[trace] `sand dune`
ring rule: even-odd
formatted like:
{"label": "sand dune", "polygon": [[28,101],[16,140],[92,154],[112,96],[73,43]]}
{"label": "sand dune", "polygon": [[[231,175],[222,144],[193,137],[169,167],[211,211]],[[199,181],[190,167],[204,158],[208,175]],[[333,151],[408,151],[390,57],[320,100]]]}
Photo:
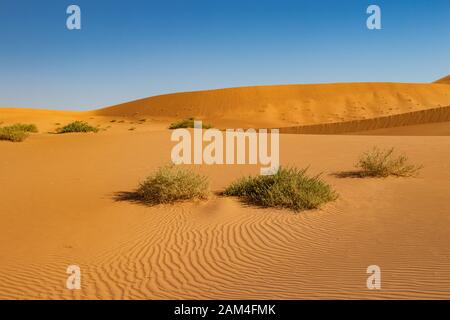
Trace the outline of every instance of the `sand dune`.
{"label": "sand dune", "polygon": [[[23,109],[0,109],[0,123],[29,122],[37,124],[40,131],[21,143],[0,141],[0,299],[158,299],[202,298],[206,299],[405,298],[450,298],[450,219],[448,207],[450,180],[450,86],[446,84],[361,83],[355,84],[304,85],[240,88],[176,94],[149,98],[113,107],[85,112],[71,112]],[[168,122],[188,116],[196,116],[221,127],[282,127],[283,132],[310,133],[326,133],[330,135],[281,134],[280,157],[282,165],[310,166],[311,173],[321,173],[340,195],[338,200],[320,209],[297,214],[284,210],[263,209],[245,205],[234,199],[215,196],[205,202],[148,207],[117,199],[117,193],[133,191],[139,182],[159,166],[170,162],[171,143]],[[350,170],[360,154],[375,145],[382,147],[394,147],[425,167],[417,179],[369,179],[339,178],[338,173]],[[201,165],[192,168],[210,177],[213,191],[220,191],[233,180],[243,175],[259,173],[258,165],[213,166]],[[98,134],[49,135],[60,125],[73,120],[84,120],[103,129]],[[82,271],[82,290],[70,291],[65,288],[66,269],[69,264],[78,264]],[[382,291],[371,291],[366,288],[366,267],[373,264],[380,265],[382,272]]]}
{"label": "sand dune", "polygon": [[247,127],[263,127],[274,126],[281,127],[358,120],[440,107],[450,105],[450,87],[443,84],[364,83],[339,83],[337,84],[297,85],[248,87],[171,94],[153,97],[98,110],[93,114],[105,116],[164,117],[168,119],[176,119],[193,116],[203,119],[221,128],[238,126]]}
{"label": "sand dune", "polygon": [[[302,167],[311,165],[311,173],[323,172],[323,177],[340,193],[340,198],[321,209],[298,214],[283,210],[261,209],[244,205],[235,200],[215,196],[207,202],[148,207],[125,201],[115,201],[116,192],[132,191],[138,182],[158,166],[169,161],[171,144],[168,131],[134,132],[119,132],[106,131],[95,134],[51,135],[34,135],[22,143],[0,143],[0,176],[0,253],[0,298],[111,299],[200,298],[286,299],[322,298],[450,298],[450,217],[448,213],[450,170],[448,164],[450,145],[449,137],[382,137],[281,135],[281,162]],[[420,177],[415,179],[345,179],[336,177],[334,173],[351,169],[359,154],[372,145],[384,147],[394,146],[425,167]],[[251,166],[202,166],[193,168],[211,177],[213,191],[222,190],[228,183],[244,174],[257,173],[260,168]],[[65,288],[66,268],[70,264],[80,265],[82,272],[82,291],[70,291]],[[366,267],[377,263],[382,269],[382,291],[366,290]]]}
{"label": "sand dune", "polygon": [[436,81],[435,83],[446,84],[450,84],[450,75],[447,76]]}
{"label": "sand dune", "polygon": [[[441,135],[449,130],[441,130],[449,127],[450,119],[450,107],[437,108],[411,112],[368,119],[322,124],[281,128],[280,131],[284,133],[309,134],[331,134],[354,133],[363,133],[374,132],[379,129],[393,129],[382,131],[386,134],[390,132],[393,134],[398,128],[402,128],[403,135],[407,133],[414,135]],[[417,125],[429,124],[426,126],[417,126]]]}
{"label": "sand dune", "polygon": [[132,124],[144,119],[155,124],[159,123],[161,128],[175,120],[192,116],[210,123],[219,128],[254,127],[291,127],[284,132],[323,133],[339,133],[378,129],[393,126],[400,126],[447,121],[448,112],[440,111],[442,107],[450,105],[450,86],[441,84],[364,83],[340,83],[334,84],[246,87],[171,94],[152,97],[115,106],[86,112],[72,112],[23,109],[0,109],[0,122],[11,123],[19,121],[34,121],[45,131],[52,131],[60,123],[75,120],[88,120],[98,125],[111,121],[119,120]]}

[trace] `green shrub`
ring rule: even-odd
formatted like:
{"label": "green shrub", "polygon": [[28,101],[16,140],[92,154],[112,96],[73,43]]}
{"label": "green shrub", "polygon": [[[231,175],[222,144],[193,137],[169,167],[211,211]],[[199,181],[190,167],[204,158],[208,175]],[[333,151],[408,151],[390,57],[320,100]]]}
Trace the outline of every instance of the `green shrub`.
{"label": "green shrub", "polygon": [[27,124],[17,123],[10,126],[6,127],[14,131],[21,131],[26,132],[37,133],[38,131],[37,126],[34,124]]}
{"label": "green shrub", "polygon": [[[194,128],[194,123],[195,119],[192,117],[190,117],[170,124],[169,129],[188,128]],[[202,122],[202,127],[203,129],[207,129],[212,128],[212,126],[208,124],[203,124]]]}
{"label": "green shrub", "polygon": [[183,200],[200,199],[208,199],[209,191],[208,192],[209,184],[207,177],[199,175],[189,170],[169,165],[160,168],[143,182],[140,185],[136,193],[139,198],[145,203],[153,205],[155,204],[170,203]]}
{"label": "green shrub", "polygon": [[15,142],[20,142],[24,140],[29,135],[27,132],[23,131],[12,130],[6,127],[2,128],[0,128],[0,140],[5,140]]}
{"label": "green shrub", "polygon": [[29,134],[27,133],[31,132],[34,133],[38,132],[36,125],[32,124],[24,124],[19,123],[4,127],[0,127],[0,140],[6,140],[14,142],[20,142],[24,140]]}
{"label": "green shrub", "polygon": [[408,158],[404,155],[394,156],[394,148],[381,150],[375,146],[373,149],[364,153],[360,158],[356,166],[356,167],[360,169],[359,175],[362,177],[386,177],[391,175],[405,177],[413,176],[417,175],[419,170],[423,168],[423,166],[418,166],[408,163]]}
{"label": "green shrub", "polygon": [[308,177],[306,173],[308,169],[286,168],[281,167],[275,175],[265,175],[244,177],[236,181],[226,188],[223,195],[232,196],[238,196],[248,203],[266,207],[270,207],[287,208],[296,211],[315,209],[325,203],[336,199],[337,195],[328,184],[321,180],[319,176]]}
{"label": "green shrub", "polygon": [[86,122],[82,121],[75,121],[73,122],[68,124],[63,127],[57,129],[57,133],[63,134],[62,133],[83,132],[97,132],[100,130],[99,129],[90,125]]}

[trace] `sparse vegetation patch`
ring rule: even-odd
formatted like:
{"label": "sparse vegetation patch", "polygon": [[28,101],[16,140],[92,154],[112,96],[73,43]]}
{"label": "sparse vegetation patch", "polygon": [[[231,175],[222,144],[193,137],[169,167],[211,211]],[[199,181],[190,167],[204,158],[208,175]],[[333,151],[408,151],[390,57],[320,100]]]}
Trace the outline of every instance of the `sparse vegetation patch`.
{"label": "sparse vegetation patch", "polygon": [[372,149],[364,153],[360,158],[356,166],[360,171],[357,173],[362,177],[384,177],[393,176],[408,177],[417,175],[419,171],[424,166],[411,164],[406,156],[402,154],[398,156],[394,156],[394,148],[387,149],[383,150],[375,147]]}
{"label": "sparse vegetation patch", "polygon": [[28,137],[29,133],[34,133],[38,132],[36,125],[32,124],[26,124],[16,123],[18,124],[9,125],[11,126],[0,127],[0,140],[3,140],[15,142],[20,142],[24,140],[24,139]]}
{"label": "sparse vegetation patch", "polygon": [[[194,123],[195,119],[192,117],[190,117],[170,124],[169,129],[188,128],[194,128]],[[202,128],[204,129],[208,129],[212,128],[212,125],[208,124],[202,124]]]}
{"label": "sparse vegetation patch", "polygon": [[18,123],[7,127],[4,127],[14,131],[20,131],[33,133],[37,133],[38,131],[37,126],[34,124],[26,124]]}
{"label": "sparse vegetation patch", "polygon": [[57,129],[56,132],[60,134],[66,133],[81,132],[97,132],[100,130],[99,129],[90,125],[86,122],[82,121],[75,121],[73,122],[68,124],[62,127]]}
{"label": "sparse vegetation patch", "polygon": [[287,168],[281,167],[275,175],[267,175],[251,176],[242,178],[233,183],[224,191],[224,195],[241,197],[245,202],[265,207],[270,207],[287,208],[295,211],[299,211],[319,208],[322,204],[336,199],[337,195],[327,183],[321,180],[319,176],[307,176],[307,169]]}
{"label": "sparse vegetation patch", "polygon": [[147,204],[153,205],[167,203],[173,203],[177,201],[199,199],[207,199],[209,194],[209,183],[207,177],[197,174],[190,170],[174,166],[175,165],[169,165],[160,168],[154,173],[141,183],[136,193],[139,199]]}

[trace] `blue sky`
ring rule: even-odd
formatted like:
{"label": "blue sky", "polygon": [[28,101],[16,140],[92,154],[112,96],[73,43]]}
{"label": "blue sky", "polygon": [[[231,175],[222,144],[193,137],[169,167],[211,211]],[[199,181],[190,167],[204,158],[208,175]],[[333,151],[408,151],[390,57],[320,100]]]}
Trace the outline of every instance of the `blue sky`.
{"label": "blue sky", "polygon": [[[254,85],[370,81],[429,82],[450,73],[450,0],[388,0],[384,1],[340,0],[220,0],[121,0],[0,0],[0,107],[21,107],[82,110],[102,107],[149,96],[174,92]],[[366,9],[371,4],[378,4],[382,11],[382,30],[371,31],[366,28]],[[81,7],[82,29],[69,31],[66,27],[66,9],[71,3]]]}

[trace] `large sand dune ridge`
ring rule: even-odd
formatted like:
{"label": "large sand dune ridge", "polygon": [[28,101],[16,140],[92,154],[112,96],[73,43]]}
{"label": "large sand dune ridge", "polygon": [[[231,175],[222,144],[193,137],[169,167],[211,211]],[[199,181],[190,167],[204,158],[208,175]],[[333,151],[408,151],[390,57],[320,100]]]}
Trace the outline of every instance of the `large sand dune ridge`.
{"label": "large sand dune ridge", "polygon": [[[56,123],[78,120],[95,120],[97,124],[117,120],[133,122],[144,118],[163,127],[174,121],[188,117],[195,117],[209,123],[218,128],[283,128],[283,132],[310,133],[324,133],[328,134],[354,132],[448,121],[448,110],[445,106],[450,106],[450,86],[442,83],[424,84],[390,83],[338,83],[334,84],[263,86],[234,88],[169,94],[147,98],[91,111],[77,112],[7,108],[0,109],[0,122],[8,123],[34,121],[45,131],[54,129]],[[448,130],[427,130],[430,133],[442,134]]]}
{"label": "large sand dune ridge", "polygon": [[447,76],[442,78],[436,81],[435,83],[442,84],[450,84],[450,75]]}
{"label": "large sand dune ridge", "polygon": [[374,134],[378,133],[395,135],[395,133],[402,135],[406,133],[413,135],[450,135],[450,107],[435,108],[399,114],[377,117],[369,119],[345,121],[333,123],[319,124],[289,127],[281,128],[281,132],[285,133],[306,134],[339,134],[346,133],[369,134]]}
{"label": "large sand dune ridge", "polygon": [[141,116],[164,117],[171,119],[193,116],[206,120],[219,127],[233,126],[254,127],[306,125],[364,119],[403,113],[450,105],[450,86],[443,84],[368,83],[337,83],[335,84],[300,85],[267,86],[247,87],[180,93],[171,94],[152,97],[94,111],[95,115],[110,116]]}

